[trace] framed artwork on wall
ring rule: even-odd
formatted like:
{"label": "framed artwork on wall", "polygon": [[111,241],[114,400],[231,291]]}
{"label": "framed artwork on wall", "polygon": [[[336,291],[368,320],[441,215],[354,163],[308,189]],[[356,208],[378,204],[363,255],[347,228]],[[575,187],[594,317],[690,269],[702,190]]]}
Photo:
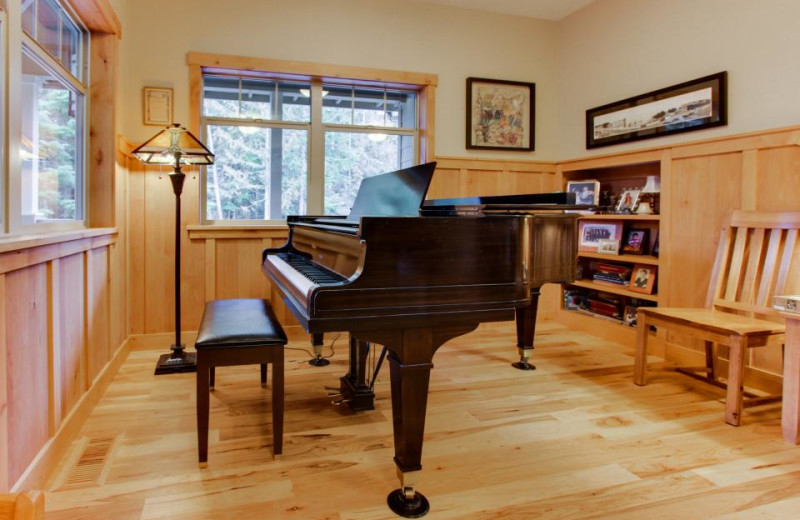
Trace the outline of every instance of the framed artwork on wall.
{"label": "framed artwork on wall", "polygon": [[586,149],[684,132],[698,130],[727,124],[727,71],[718,73],[689,81],[591,109],[586,111]]}
{"label": "framed artwork on wall", "polygon": [[173,114],[173,88],[151,87],[143,87],[143,117],[145,125],[162,126],[167,126],[172,124]]}
{"label": "framed artwork on wall", "polygon": [[466,149],[473,149],[517,151],[533,151],[534,145],[535,83],[530,83],[470,77],[467,81]]}

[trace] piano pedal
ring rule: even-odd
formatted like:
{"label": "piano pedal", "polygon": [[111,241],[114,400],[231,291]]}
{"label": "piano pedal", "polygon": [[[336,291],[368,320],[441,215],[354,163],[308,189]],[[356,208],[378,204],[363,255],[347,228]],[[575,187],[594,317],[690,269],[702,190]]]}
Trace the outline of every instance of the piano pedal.
{"label": "piano pedal", "polygon": [[339,392],[341,388],[337,387],[325,386],[323,388],[328,391],[332,391]]}
{"label": "piano pedal", "polygon": [[340,406],[343,404],[349,403],[352,400],[350,399],[342,399],[338,400],[334,400],[330,403],[336,406]]}
{"label": "piano pedal", "polygon": [[328,397],[338,397],[343,395],[339,392],[335,392],[333,393],[329,392],[328,395]]}

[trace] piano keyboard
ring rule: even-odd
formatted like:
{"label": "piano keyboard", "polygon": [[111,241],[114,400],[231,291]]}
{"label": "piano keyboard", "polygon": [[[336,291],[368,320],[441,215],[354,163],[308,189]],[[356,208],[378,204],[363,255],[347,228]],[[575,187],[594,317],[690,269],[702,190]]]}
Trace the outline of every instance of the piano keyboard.
{"label": "piano keyboard", "polygon": [[298,255],[286,253],[280,253],[276,255],[284,261],[291,267],[306,278],[318,285],[325,285],[339,282],[348,281],[346,278],[333,271],[329,270],[314,263],[306,257]]}

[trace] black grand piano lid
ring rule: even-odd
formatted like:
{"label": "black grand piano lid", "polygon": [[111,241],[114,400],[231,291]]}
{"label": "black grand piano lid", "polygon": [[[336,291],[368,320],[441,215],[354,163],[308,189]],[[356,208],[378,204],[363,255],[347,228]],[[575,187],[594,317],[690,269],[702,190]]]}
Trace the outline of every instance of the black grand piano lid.
{"label": "black grand piano lid", "polygon": [[435,169],[436,161],[423,164],[366,178],[362,180],[351,210],[346,220],[351,221],[357,221],[363,216],[418,216],[426,195]]}

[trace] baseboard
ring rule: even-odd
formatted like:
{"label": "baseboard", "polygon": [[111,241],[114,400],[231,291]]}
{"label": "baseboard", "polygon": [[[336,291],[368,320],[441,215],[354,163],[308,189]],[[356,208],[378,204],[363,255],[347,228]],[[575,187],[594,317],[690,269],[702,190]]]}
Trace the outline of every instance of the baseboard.
{"label": "baseboard", "polygon": [[123,342],[95,379],[90,387],[82,396],[61,424],[55,435],[46,442],[37,455],[17,481],[11,488],[10,492],[17,492],[34,489],[44,489],[48,477],[63,457],[67,454],[72,443],[77,437],[82,427],[118,371],[127,358],[130,351],[130,338]]}

